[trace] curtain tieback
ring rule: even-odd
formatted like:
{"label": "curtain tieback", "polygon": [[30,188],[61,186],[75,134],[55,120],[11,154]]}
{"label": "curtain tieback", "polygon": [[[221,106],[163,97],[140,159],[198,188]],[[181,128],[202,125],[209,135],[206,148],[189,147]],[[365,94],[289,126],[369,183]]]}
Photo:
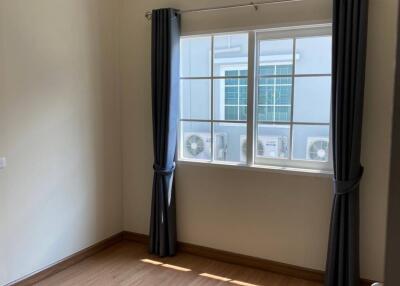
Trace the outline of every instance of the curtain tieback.
{"label": "curtain tieback", "polygon": [[172,166],[168,168],[168,167],[163,168],[163,167],[157,164],[153,164],[153,168],[155,173],[162,175],[169,175],[173,173],[175,169],[175,164],[174,162]]}
{"label": "curtain tieback", "polygon": [[342,195],[347,194],[352,192],[359,186],[361,179],[363,175],[364,169],[363,167],[360,167],[360,170],[359,175],[355,178],[354,178],[347,180],[334,180],[334,186],[335,194],[338,195]]}

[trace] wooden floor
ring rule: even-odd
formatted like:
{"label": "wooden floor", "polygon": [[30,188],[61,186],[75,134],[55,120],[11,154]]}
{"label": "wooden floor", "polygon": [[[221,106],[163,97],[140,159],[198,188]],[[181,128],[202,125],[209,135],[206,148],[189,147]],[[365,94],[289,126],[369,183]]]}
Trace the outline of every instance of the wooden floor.
{"label": "wooden floor", "polygon": [[253,286],[257,285],[278,286],[320,286],[321,284],[280,275],[263,271],[216,261],[183,253],[171,258],[161,259],[149,255],[144,245],[125,241],[117,244],[83,261],[36,284],[41,286],[56,285],[119,285],[123,286],[134,285],[157,285],[189,286],[205,285],[209,286],[216,285],[232,285]]}

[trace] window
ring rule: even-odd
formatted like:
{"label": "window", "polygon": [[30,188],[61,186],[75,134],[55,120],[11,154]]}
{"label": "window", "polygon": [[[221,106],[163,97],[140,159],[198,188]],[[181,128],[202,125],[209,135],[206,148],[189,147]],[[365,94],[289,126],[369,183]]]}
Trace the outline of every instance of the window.
{"label": "window", "polygon": [[223,34],[181,37],[181,82],[179,138],[179,160],[277,166],[314,169],[328,171],[332,168],[330,148],[331,48],[330,26],[317,26]]}

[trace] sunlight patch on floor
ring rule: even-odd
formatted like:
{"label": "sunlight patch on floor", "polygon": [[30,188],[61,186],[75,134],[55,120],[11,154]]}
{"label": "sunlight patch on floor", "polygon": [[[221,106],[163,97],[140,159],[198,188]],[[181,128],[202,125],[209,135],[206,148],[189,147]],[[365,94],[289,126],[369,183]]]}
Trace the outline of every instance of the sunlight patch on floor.
{"label": "sunlight patch on floor", "polygon": [[[234,280],[230,278],[216,275],[208,273],[201,273],[197,275],[204,277],[220,281],[226,282],[237,285],[244,286],[258,286],[258,285],[242,281],[236,280]],[[191,269],[169,264],[154,260],[150,259],[141,259],[142,262],[167,268],[179,271],[186,272],[192,271]]]}
{"label": "sunlight patch on floor", "polygon": [[191,269],[186,268],[173,265],[169,264],[163,264],[160,266],[164,267],[180,271],[187,272],[191,271]]}
{"label": "sunlight patch on floor", "polygon": [[209,278],[221,281],[228,282],[232,284],[244,286],[258,286],[258,285],[245,282],[237,280],[233,280],[229,278],[216,275],[215,275],[208,273],[201,273],[200,276]]}
{"label": "sunlight patch on floor", "polygon": [[235,280],[231,280],[233,281],[228,281],[231,283],[236,285],[247,286],[259,286],[255,284],[254,284],[241,281]]}
{"label": "sunlight patch on floor", "polygon": [[147,263],[155,265],[161,265],[164,263],[160,262],[153,260],[147,259],[143,259],[140,261]]}
{"label": "sunlight patch on floor", "polygon": [[171,269],[179,271],[188,272],[192,270],[187,268],[186,268],[170,264],[167,264],[162,262],[149,259],[141,259],[142,262],[154,265],[160,266]]}
{"label": "sunlight patch on floor", "polygon": [[201,276],[213,279],[222,281],[226,282],[232,280],[229,278],[224,277],[211,274],[207,273],[200,273],[202,274],[198,274]]}

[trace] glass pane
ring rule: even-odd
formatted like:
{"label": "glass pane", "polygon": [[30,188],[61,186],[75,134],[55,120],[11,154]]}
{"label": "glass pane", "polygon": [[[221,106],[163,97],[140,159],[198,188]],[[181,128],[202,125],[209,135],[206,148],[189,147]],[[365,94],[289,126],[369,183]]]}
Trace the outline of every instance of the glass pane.
{"label": "glass pane", "polygon": [[280,39],[278,40],[261,40],[259,43],[259,76],[285,75],[292,75],[293,49],[293,39]]}
{"label": "glass pane", "polygon": [[239,113],[238,106],[225,106],[225,114],[224,119],[227,120],[238,120]]}
{"label": "glass pane", "polygon": [[211,36],[202,36],[198,37],[192,37],[182,38],[181,41],[180,53],[181,57],[180,61],[181,75],[183,77],[209,77],[211,74]]}
{"label": "glass pane", "polygon": [[261,121],[267,121],[268,119],[267,114],[272,114],[272,112],[269,112],[268,108],[266,107],[268,106],[260,106],[259,104],[258,108],[257,113],[258,111],[258,120]]}
{"label": "glass pane", "polygon": [[184,119],[207,119],[207,120],[211,118],[210,110],[211,102],[211,80],[196,79],[194,80],[181,80],[181,90],[180,94],[181,112],[181,118]]}
{"label": "glass pane", "polygon": [[327,125],[315,126],[317,125],[294,125],[293,134],[293,159],[301,160],[318,161],[327,162],[329,155],[329,126]]}
{"label": "glass pane", "polygon": [[260,158],[272,158],[287,159],[289,155],[289,149],[290,125],[279,125],[263,124],[258,125],[257,143],[255,155]]}
{"label": "glass pane", "polygon": [[246,134],[247,130],[246,128],[246,124],[232,123],[214,123],[214,160],[220,161],[239,162],[246,162]]}
{"label": "glass pane", "polygon": [[274,100],[275,88],[272,84],[272,86],[268,85],[269,86],[263,85],[259,85],[258,99],[258,103],[259,105],[263,105],[270,104],[268,105],[274,104]]}
{"label": "glass pane", "polygon": [[[247,76],[248,52],[248,33],[242,34],[233,34],[214,36],[214,76]],[[229,71],[225,70],[229,67]]]}
{"label": "glass pane", "polygon": [[294,111],[294,121],[297,122],[324,123],[329,123],[330,121],[331,86],[331,77],[327,76],[328,77],[303,77],[295,79]]}
{"label": "glass pane", "polygon": [[290,121],[291,117],[291,109],[292,87],[292,79],[289,77],[285,77],[281,78],[271,78],[265,79],[268,81],[263,81],[264,79],[259,80],[258,97],[258,117],[257,117],[259,121],[282,121],[286,122]]}
{"label": "glass pane", "polygon": [[331,36],[321,36],[319,37],[312,37],[300,38],[296,39],[296,74],[331,74],[332,45],[332,41]]}
{"label": "glass pane", "polygon": [[247,105],[247,81],[242,83],[244,83],[244,85],[240,85],[239,88],[239,104],[242,105]]}
{"label": "glass pane", "polygon": [[259,84],[262,85],[273,85],[275,83],[275,79],[273,78],[260,78],[259,80]]}
{"label": "glass pane", "polygon": [[207,160],[211,160],[211,123],[205,122],[181,122],[181,136],[180,153],[180,157],[186,159]]}
{"label": "glass pane", "polygon": [[239,120],[246,121],[247,119],[247,106],[244,106],[240,105],[239,108]]}
{"label": "glass pane", "polygon": [[243,80],[236,78],[228,78],[226,79],[218,79],[214,80],[214,120],[247,120],[247,79]]}
{"label": "glass pane", "polygon": [[293,70],[292,64],[280,64],[275,66],[275,74],[278,75],[285,75],[292,74],[292,68]]}
{"label": "glass pane", "polygon": [[283,121],[285,122],[290,121],[290,114],[291,110],[290,106],[276,106],[275,109],[275,121]]}

